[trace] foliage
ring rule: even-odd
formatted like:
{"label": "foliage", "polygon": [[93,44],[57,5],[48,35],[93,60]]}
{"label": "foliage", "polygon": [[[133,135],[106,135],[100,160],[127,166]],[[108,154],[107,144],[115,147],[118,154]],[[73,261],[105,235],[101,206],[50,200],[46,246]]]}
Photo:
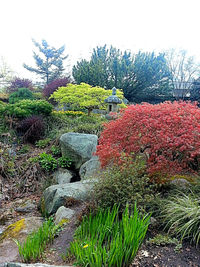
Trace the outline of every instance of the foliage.
{"label": "foliage", "polygon": [[72,116],[73,117],[86,115],[84,112],[80,111],[67,110],[67,111],[62,110],[60,111],[53,111],[53,113],[57,115],[61,115]]}
{"label": "foliage", "polygon": [[18,151],[19,154],[25,154],[29,152],[30,150],[30,146],[28,145],[23,145]]}
{"label": "foliage", "polygon": [[128,107],[117,120],[107,123],[101,135],[97,149],[97,155],[99,155],[103,167],[113,161],[121,165],[121,154],[124,153],[133,157],[141,152],[146,155],[148,171],[151,175],[161,174],[158,176],[167,176],[183,172],[198,171],[200,167],[199,163],[200,149],[199,151],[200,143],[199,135],[200,123],[200,110],[195,103],[185,102],[175,102],[173,103],[169,102],[153,105],[145,103],[141,105],[133,105]]}
{"label": "foliage", "polygon": [[153,102],[167,100],[172,96],[171,90],[169,87],[169,81],[170,73],[163,52],[157,55],[153,52],[151,53],[139,52],[133,55],[128,51],[123,52],[113,47],[107,48],[105,44],[104,46],[95,48],[89,61],[84,59],[77,63],[72,72],[75,80],[78,84],[82,82],[87,83],[93,86],[100,86],[110,90],[113,86],[114,87],[123,89],[125,97],[132,102],[136,102],[149,101]]}
{"label": "foliage", "polygon": [[48,118],[44,118],[46,119],[46,123],[48,126],[48,128],[46,132],[46,136],[53,139],[58,138],[63,134],[69,132],[80,132],[82,133],[97,134],[99,137],[103,127],[102,125],[104,121],[105,123],[105,119],[100,117],[100,116],[93,114],[90,116],[76,116],[74,117],[70,116],[66,116],[65,114],[53,112]]}
{"label": "foliage", "polygon": [[12,79],[14,74],[14,71],[13,71],[5,60],[4,57],[1,57],[0,60],[0,81],[3,85],[5,82],[5,84],[9,83]]}
{"label": "foliage", "polygon": [[9,103],[12,104],[13,104],[20,101],[20,100],[27,99],[34,99],[33,94],[29,89],[25,88],[19,88],[18,90],[11,94],[10,93],[9,99]]}
{"label": "foliage", "polygon": [[55,171],[53,170],[57,169],[58,163],[57,165],[57,161],[51,154],[47,154],[44,152],[40,154],[39,157],[39,162],[42,168],[46,171]]}
{"label": "foliage", "polygon": [[135,204],[134,212],[129,212],[129,207],[127,206],[120,221],[118,217],[118,207],[114,205],[113,209],[99,210],[95,216],[91,212],[88,217],[84,217],[82,222],[75,234],[75,240],[70,245],[68,256],[71,254],[76,257],[76,264],[79,266],[89,266],[98,267],[107,266],[109,267],[114,266],[119,267],[128,266],[134,258],[146,234],[148,228],[150,216],[145,216],[141,219]]}
{"label": "foliage", "polygon": [[37,116],[32,116],[25,119],[20,122],[17,128],[17,132],[23,135],[23,141],[26,142],[34,143],[41,138],[44,134],[45,129],[45,125],[43,120],[41,117]]}
{"label": "foliage", "polygon": [[146,174],[146,167],[144,161],[139,157],[134,161],[130,158],[123,158],[123,163],[120,167],[116,164],[109,166],[103,171],[99,174],[99,178],[98,183],[95,184],[93,195],[96,202],[101,208],[111,207],[116,204],[119,206],[119,210],[122,211],[125,209],[127,202],[131,206],[133,206],[136,200],[138,208],[142,211],[146,211],[149,207],[157,194],[156,192],[157,190],[156,186],[150,183],[149,178]]}
{"label": "foliage", "polygon": [[[104,108],[105,106],[104,100],[110,95],[112,94],[112,90],[105,90],[104,88],[98,87],[93,87],[88,84],[82,83],[80,85],[68,84],[67,87],[61,87],[56,91],[52,94],[51,98],[55,99],[60,105],[65,104],[69,104],[72,106],[76,107],[76,106],[87,109],[88,111],[88,115],[90,115],[91,111],[95,108]],[[123,92],[119,90],[117,90],[117,94],[119,98],[123,99]]]}
{"label": "foliage", "polygon": [[199,230],[200,226],[200,219],[199,221],[200,213],[200,201],[198,195],[191,193],[186,195],[182,192],[178,192],[177,194],[166,200],[163,204],[163,213],[162,211],[164,222],[166,223],[166,227],[169,227],[169,232],[176,235],[181,238],[181,242],[184,239],[189,239],[198,245],[200,238],[200,234]]}
{"label": "foliage", "polygon": [[44,148],[48,146],[51,140],[50,138],[45,138],[47,139],[39,140],[36,142],[36,146],[40,148]]}
{"label": "foliage", "polygon": [[63,77],[65,78],[61,78],[54,80],[45,86],[43,90],[43,93],[45,97],[49,98],[52,93],[54,93],[54,91],[56,91],[59,87],[63,87],[67,86],[68,83],[70,83],[70,78],[68,77]]}
{"label": "foliage", "polygon": [[26,100],[22,100],[14,104],[10,104],[4,105],[5,106],[0,105],[0,115],[5,116],[21,118],[24,118],[33,115],[44,115],[48,116],[52,111],[53,106],[51,104],[44,100],[34,100],[24,99]]}
{"label": "foliage", "polygon": [[57,156],[61,155],[61,151],[60,146],[52,145],[50,149],[51,149],[51,153],[55,156]]}
{"label": "foliage", "polygon": [[35,52],[33,52],[33,57],[35,61],[36,65],[36,67],[31,67],[25,64],[22,66],[28,70],[35,73],[40,76],[43,81],[47,84],[56,79],[60,78],[64,71],[63,62],[68,56],[63,56],[64,50],[65,50],[65,46],[63,46],[57,49],[53,47],[49,46],[49,44],[44,40],[43,39],[41,44],[37,42],[34,40],[32,40],[35,46],[39,51],[39,55]]}
{"label": "foliage", "polygon": [[7,88],[7,92],[10,93],[12,93],[18,91],[19,88],[26,88],[32,91],[33,91],[33,85],[31,80],[27,79],[23,79],[16,77],[11,81],[11,82],[10,86]]}
{"label": "foliage", "polygon": [[43,253],[48,243],[52,243],[58,230],[59,226],[56,226],[53,222],[52,218],[49,218],[48,220],[44,222],[42,226],[36,231],[31,234],[29,234],[26,240],[23,244],[20,244],[20,242],[16,240],[15,241],[18,247],[19,251],[19,253],[23,261],[27,263],[34,261],[39,260]]}
{"label": "foliage", "polygon": [[176,245],[175,250],[178,251],[182,248],[182,244],[181,243],[178,239],[165,234],[166,235],[158,234],[153,238],[151,238],[145,243],[152,245],[161,246],[172,245]]}
{"label": "foliage", "polygon": [[68,157],[61,156],[63,157],[58,158],[58,166],[62,168],[69,168],[72,164],[72,160]]}

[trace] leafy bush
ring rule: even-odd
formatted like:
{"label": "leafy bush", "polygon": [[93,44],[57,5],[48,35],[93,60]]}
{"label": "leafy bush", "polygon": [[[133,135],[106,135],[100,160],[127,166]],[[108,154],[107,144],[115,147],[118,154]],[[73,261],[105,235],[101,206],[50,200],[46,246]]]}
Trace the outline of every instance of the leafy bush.
{"label": "leafy bush", "polygon": [[60,146],[52,145],[50,149],[51,149],[51,153],[55,156],[57,156],[61,155],[61,151]]}
{"label": "leafy bush", "polygon": [[119,267],[128,266],[134,258],[146,234],[148,228],[150,216],[145,216],[141,219],[135,204],[134,212],[129,213],[129,209],[127,205],[120,221],[118,217],[118,209],[115,205],[112,210],[108,209],[98,211],[96,215],[90,213],[88,217],[84,217],[80,227],[76,230],[74,242],[70,244],[70,247],[67,256],[74,255],[76,259],[76,265],[81,266],[89,266],[100,267],[105,266],[112,267],[114,266]]}
{"label": "leafy bush", "polygon": [[53,170],[57,169],[58,166],[57,161],[51,154],[47,154],[44,152],[45,153],[41,153],[39,156],[39,162],[42,168],[46,171],[55,171]]}
{"label": "leafy bush", "polygon": [[53,222],[52,217],[45,222],[43,224],[39,229],[31,234],[29,234],[26,240],[23,244],[20,244],[20,242],[16,240],[15,241],[18,247],[20,256],[24,262],[29,263],[29,262],[39,260],[43,253],[47,245],[47,243],[52,243],[53,240],[58,230],[58,226],[56,226]]}
{"label": "leafy bush", "polygon": [[17,132],[23,135],[23,141],[26,142],[34,143],[41,138],[44,134],[45,129],[45,125],[43,120],[41,117],[37,116],[33,116],[25,119],[20,122],[17,128]]}
{"label": "leafy bush", "polygon": [[45,97],[49,98],[51,94],[55,91],[60,87],[66,86],[69,82],[70,84],[70,78],[68,77],[64,77],[66,78],[60,78],[53,81],[46,85],[43,90],[43,93]]}
{"label": "leafy bush", "polygon": [[72,163],[72,160],[70,158],[66,157],[63,156],[63,157],[58,158],[58,166],[62,168],[67,168],[71,167]]}
{"label": "leafy bush", "polygon": [[36,142],[36,146],[40,148],[44,148],[49,145],[49,144],[51,140],[50,138],[45,138],[47,139],[40,140]]}
{"label": "leafy bush", "polygon": [[27,79],[23,79],[16,77],[11,81],[11,85],[7,88],[7,92],[10,93],[16,92],[19,88],[26,88],[32,91],[33,91],[33,85],[31,80]]}
{"label": "leafy bush", "polygon": [[52,111],[53,106],[51,104],[44,100],[22,100],[14,104],[0,105],[0,115],[14,117],[20,118],[24,118],[33,115],[49,115]]}
{"label": "leafy bush", "polygon": [[200,110],[195,103],[185,102],[169,102],[153,105],[145,103],[140,105],[140,104],[128,106],[117,120],[107,123],[103,132],[102,132],[98,147],[97,148],[97,155],[99,155],[103,167],[113,161],[122,164],[120,158],[122,152],[133,157],[142,151],[146,155],[148,171],[151,174],[161,173],[162,174],[173,174],[185,172],[198,171],[200,168],[200,164],[199,160],[200,156],[200,140],[199,136],[200,122]]}
{"label": "leafy bush", "polygon": [[9,97],[9,103],[12,104],[13,104],[21,100],[26,99],[33,99],[34,97],[33,98],[33,94],[30,90],[26,88],[19,88],[16,92],[12,93]]}
{"label": "leafy bush", "polygon": [[199,197],[191,193],[191,194],[187,195],[181,192],[180,191],[177,195],[170,198],[163,203],[163,213],[162,211],[164,222],[166,223],[166,227],[169,227],[169,232],[176,235],[181,238],[181,242],[184,239],[189,239],[198,245],[200,238],[200,219],[199,221],[200,215],[200,201]]}
{"label": "leafy bush", "polygon": [[114,206],[115,204],[119,205],[120,212],[125,209],[127,203],[132,207],[137,200],[137,205],[139,209],[143,211],[148,209],[154,199],[157,195],[156,190],[156,186],[150,183],[149,178],[146,174],[146,167],[144,161],[140,158],[138,158],[134,161],[129,158],[123,159],[124,162],[122,166],[119,166],[115,164],[106,168],[103,172],[100,173],[99,180],[96,184],[94,188],[94,198],[99,206],[103,208],[110,207]]}

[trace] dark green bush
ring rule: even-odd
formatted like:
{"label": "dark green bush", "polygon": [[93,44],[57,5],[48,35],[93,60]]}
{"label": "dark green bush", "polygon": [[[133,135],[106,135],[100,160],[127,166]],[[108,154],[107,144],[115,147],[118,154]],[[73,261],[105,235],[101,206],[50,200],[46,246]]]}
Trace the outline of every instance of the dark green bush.
{"label": "dark green bush", "polygon": [[148,210],[150,206],[151,201],[153,201],[157,194],[157,186],[151,183],[149,178],[146,173],[146,167],[145,162],[139,157],[134,161],[128,158],[125,161],[122,166],[114,165],[108,167],[103,171],[99,175],[99,181],[96,185],[94,189],[94,196],[95,200],[100,207],[111,207],[116,204],[119,205],[121,211],[123,211],[127,203],[132,207],[137,200],[137,206],[141,211]]}
{"label": "dark green bush", "polygon": [[13,104],[20,101],[20,100],[27,99],[34,99],[33,93],[27,88],[19,88],[18,91],[17,91],[13,93],[9,96],[9,103],[12,104]]}

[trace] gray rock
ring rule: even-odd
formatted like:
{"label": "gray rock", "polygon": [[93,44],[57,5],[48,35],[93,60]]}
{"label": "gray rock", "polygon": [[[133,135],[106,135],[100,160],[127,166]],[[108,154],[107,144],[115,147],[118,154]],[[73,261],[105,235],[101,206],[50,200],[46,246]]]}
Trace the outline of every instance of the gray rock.
{"label": "gray rock", "polygon": [[75,133],[72,132],[64,134],[60,137],[60,142],[62,154],[64,156],[70,157],[72,160],[74,164],[76,169],[79,169],[81,165],[90,159],[91,159],[93,154],[96,150],[97,143],[98,137],[95,135],[91,134],[87,134]]}
{"label": "gray rock", "polygon": [[79,173],[81,180],[84,180],[95,176],[95,175],[100,169],[100,162],[98,156],[93,156],[90,160],[84,163],[81,167],[79,171]]}
{"label": "gray rock", "polygon": [[185,179],[182,178],[178,179],[179,178],[172,180],[170,183],[173,185],[179,186],[185,188],[187,188],[190,184],[190,182]]}
{"label": "gray rock", "polygon": [[57,211],[55,215],[55,223],[57,224],[61,222],[63,220],[70,220],[73,216],[75,213],[75,211],[71,209],[67,208],[63,206],[61,206]]}
{"label": "gray rock", "polygon": [[55,185],[49,187],[43,192],[43,196],[41,200],[41,206],[42,212],[46,213],[47,215],[51,215],[57,211],[59,207],[63,206],[66,202],[67,198],[72,198],[79,201],[84,201],[90,198],[90,192],[94,185],[95,181],[93,179],[91,180],[87,180],[79,182],[71,183],[67,184]]}
{"label": "gray rock", "polygon": [[70,171],[66,169],[60,168],[53,174],[53,177],[56,182],[56,183],[61,184],[70,183],[71,180],[73,176],[73,173]]}
{"label": "gray rock", "polygon": [[37,207],[32,200],[27,200],[27,201],[21,204],[17,207],[14,209],[18,212],[25,213],[28,213],[32,211]]}

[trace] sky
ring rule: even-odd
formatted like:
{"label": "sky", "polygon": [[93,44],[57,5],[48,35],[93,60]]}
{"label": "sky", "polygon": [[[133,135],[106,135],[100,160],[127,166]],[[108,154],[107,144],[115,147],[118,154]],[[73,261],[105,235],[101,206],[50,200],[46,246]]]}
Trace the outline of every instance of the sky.
{"label": "sky", "polygon": [[22,78],[34,78],[31,73],[23,68],[23,62],[34,67],[33,50],[37,51],[32,42],[32,38],[39,42],[44,39],[52,46],[56,48],[65,45],[65,53],[69,55],[68,59],[65,63],[69,70],[79,60],[83,58],[89,58],[94,47],[106,44],[111,45],[122,50],[128,50],[134,53],[140,50],[145,51],[163,51],[171,48],[186,49],[190,55],[194,55],[200,63],[200,35],[199,31],[200,21],[200,0],[0,0],[0,54],[12,69],[17,72],[18,76]]}

